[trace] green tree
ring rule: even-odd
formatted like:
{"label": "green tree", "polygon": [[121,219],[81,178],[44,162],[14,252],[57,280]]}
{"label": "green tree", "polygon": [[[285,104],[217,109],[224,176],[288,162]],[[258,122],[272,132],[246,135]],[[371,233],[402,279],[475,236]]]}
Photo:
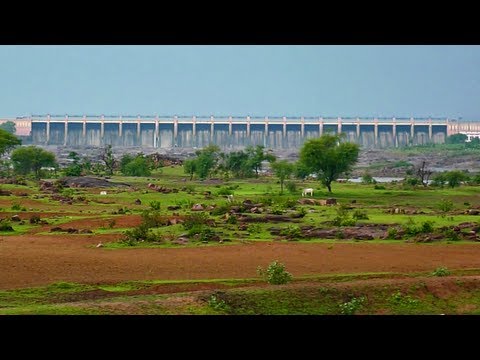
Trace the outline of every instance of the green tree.
{"label": "green tree", "polygon": [[461,182],[463,181],[467,181],[470,177],[465,173],[461,171],[455,170],[454,171],[450,171],[445,173],[445,179],[448,183],[448,186],[452,188],[460,186]]}
{"label": "green tree", "polygon": [[122,167],[121,170],[122,174],[129,176],[138,176],[136,177],[145,176],[150,176],[151,174],[149,163],[145,157],[141,154],[139,154],[129,162]]}
{"label": "green tree", "polygon": [[113,145],[107,145],[101,154],[101,159],[104,163],[107,174],[112,175],[115,169],[116,163],[116,161],[113,155],[112,146]]}
{"label": "green tree", "polygon": [[449,144],[460,144],[460,143],[464,144],[467,139],[467,135],[463,134],[454,134],[452,135],[447,137],[446,139],[446,143]]}
{"label": "green tree", "polygon": [[77,152],[72,151],[68,154],[67,158],[71,160],[72,160],[72,164],[65,168],[65,175],[68,176],[81,176],[83,169],[82,165],[79,163],[80,159],[80,158]]}
{"label": "green tree", "polygon": [[52,152],[49,152],[35,146],[29,146],[27,147],[22,147],[17,149],[12,152],[11,159],[13,163],[15,172],[22,174],[27,174],[33,172],[36,178],[40,178],[41,170],[42,167],[57,167],[55,156]]}
{"label": "green tree", "polygon": [[316,173],[323,185],[327,187],[329,192],[331,192],[331,182],[337,180],[342,173],[349,171],[358,160],[359,146],[356,144],[348,142],[341,142],[345,135],[337,135],[325,134],[318,138],[308,140],[303,146],[300,151],[300,162],[312,173]]}
{"label": "green tree", "polygon": [[5,130],[1,129],[0,130],[0,156],[3,156],[15,147],[19,145],[21,145],[21,140],[17,138],[17,137]]}
{"label": "green tree", "polygon": [[0,124],[0,129],[4,130],[11,134],[15,134],[16,132],[16,126],[14,122],[12,121],[7,121],[7,122]]}
{"label": "green tree", "polygon": [[197,152],[196,165],[196,174],[199,179],[205,179],[210,176],[215,172],[217,163],[219,159],[220,153],[220,148],[215,145],[210,145]]}
{"label": "green tree", "polygon": [[445,173],[437,173],[432,179],[432,185],[434,186],[443,187],[447,181],[445,177]]}
{"label": "green tree", "polygon": [[234,177],[239,178],[244,178],[253,176],[253,164],[250,159],[249,154],[243,151],[239,151],[233,152],[227,154],[223,154],[223,169],[232,173]]}
{"label": "green tree", "polygon": [[276,161],[271,164],[272,169],[275,175],[280,181],[281,188],[281,192],[283,195],[284,180],[290,177],[290,175],[294,173],[295,168],[294,164],[290,163],[286,160],[279,160],[281,161]]}
{"label": "green tree", "polygon": [[190,181],[193,180],[193,177],[196,172],[197,160],[195,159],[188,159],[183,162],[184,171],[185,173],[190,175]]}
{"label": "green tree", "polygon": [[265,150],[265,147],[261,145],[254,146],[256,147],[250,146],[246,146],[245,152],[248,157],[248,163],[247,167],[248,167],[255,171],[255,174],[257,178],[260,170],[262,169],[262,161],[275,162],[276,158],[273,154]]}

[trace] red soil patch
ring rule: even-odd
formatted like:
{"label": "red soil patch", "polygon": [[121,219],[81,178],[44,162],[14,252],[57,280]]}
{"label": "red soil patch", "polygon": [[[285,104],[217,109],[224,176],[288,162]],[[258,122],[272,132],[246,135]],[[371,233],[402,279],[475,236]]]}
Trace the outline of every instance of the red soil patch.
{"label": "red soil patch", "polygon": [[[450,269],[473,268],[480,268],[480,246],[474,244],[437,246],[410,244],[396,244],[392,245],[359,243],[355,244],[335,244],[333,249],[328,249],[332,244],[318,244],[265,242],[239,245],[221,246],[201,246],[193,248],[137,249],[125,249],[117,250],[89,247],[101,241],[105,243],[119,238],[119,234],[72,236],[65,235],[41,236],[28,234],[21,236],[6,236],[0,239],[0,289],[16,288],[43,285],[59,281],[67,281],[83,283],[96,283],[119,282],[131,280],[166,280],[232,278],[257,278],[256,270],[259,265],[264,267],[276,259],[286,264],[287,269],[295,276],[322,274],[370,272],[402,272],[433,271],[436,267],[444,266]],[[76,223],[84,228],[88,223]]]}

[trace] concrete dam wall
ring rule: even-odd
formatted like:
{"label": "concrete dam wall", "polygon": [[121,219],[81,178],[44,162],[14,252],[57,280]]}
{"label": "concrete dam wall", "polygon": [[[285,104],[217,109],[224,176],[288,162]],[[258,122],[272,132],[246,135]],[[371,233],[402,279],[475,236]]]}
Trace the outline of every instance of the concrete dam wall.
{"label": "concrete dam wall", "polygon": [[447,136],[457,133],[480,133],[480,122],[459,122],[455,120],[424,118],[372,118],[368,119],[354,118],[284,117],[205,117],[113,116],[61,116],[40,115],[15,119],[18,134],[29,136],[34,145],[60,145],[73,147],[110,145],[118,147],[169,148],[177,147],[184,148],[200,148],[214,143],[224,150],[242,148],[249,145],[262,145],[268,148],[279,149],[293,149],[301,147],[306,140],[318,137],[325,133],[344,133],[347,139],[368,148],[377,148],[445,142]]}
{"label": "concrete dam wall", "polygon": [[281,149],[299,148],[307,139],[319,137],[324,133],[345,133],[347,139],[366,147],[387,147],[433,143],[443,143],[453,128],[446,120],[389,119],[385,120],[374,119],[370,120],[360,119],[349,120],[339,118],[335,119],[307,118],[207,118],[137,118],[133,119],[117,118],[84,118],[31,118],[31,136],[33,144],[46,145],[87,146],[104,146],[109,144],[116,147],[173,148],[171,147],[200,148],[213,143],[224,149],[241,148],[250,145],[262,145],[268,148]]}

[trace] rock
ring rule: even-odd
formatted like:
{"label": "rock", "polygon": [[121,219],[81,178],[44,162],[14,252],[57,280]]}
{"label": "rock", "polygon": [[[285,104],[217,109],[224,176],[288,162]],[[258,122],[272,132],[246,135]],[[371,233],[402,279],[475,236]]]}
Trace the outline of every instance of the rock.
{"label": "rock", "polygon": [[142,203],[140,199],[136,199],[134,202],[135,205],[141,205]]}
{"label": "rock", "polygon": [[475,209],[469,209],[468,211],[468,215],[478,215],[480,212],[479,210]]}
{"label": "rock", "polygon": [[315,199],[307,198],[303,198],[296,201],[302,205],[316,205],[318,204],[316,200]]}
{"label": "rock", "polygon": [[20,215],[14,215],[11,217],[11,221],[18,222],[22,221],[21,220],[19,216]]}
{"label": "rock", "polygon": [[167,209],[171,211],[179,210],[181,207],[182,206],[174,205],[172,206],[168,206]]}
{"label": "rock", "polygon": [[93,233],[93,231],[89,229],[83,229],[79,230],[79,233],[82,234],[89,234]]}
{"label": "rock", "polygon": [[327,199],[326,200],[326,205],[336,205],[337,203],[336,199],[334,198],[329,198]]}
{"label": "rock", "polygon": [[191,211],[203,211],[204,209],[203,205],[201,204],[195,204],[191,209]]}
{"label": "rock", "polygon": [[157,188],[155,184],[151,183],[150,183],[146,186],[150,189],[156,190]]}
{"label": "rock", "polygon": [[214,205],[210,205],[205,208],[206,211],[210,211],[214,210],[216,206]]}
{"label": "rock", "polygon": [[104,246],[101,242],[97,244],[96,247],[97,248],[105,247]]}

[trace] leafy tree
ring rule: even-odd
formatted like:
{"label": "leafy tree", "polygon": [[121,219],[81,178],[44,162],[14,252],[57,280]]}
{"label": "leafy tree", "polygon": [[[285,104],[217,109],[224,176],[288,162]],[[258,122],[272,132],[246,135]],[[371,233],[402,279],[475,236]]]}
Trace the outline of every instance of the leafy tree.
{"label": "leafy tree", "polygon": [[443,187],[445,184],[447,180],[446,181],[445,174],[443,173],[437,173],[432,179],[432,185],[434,186]]}
{"label": "leafy tree", "polygon": [[17,137],[5,130],[1,129],[0,130],[0,156],[2,156],[9,152],[11,150],[16,146],[21,145],[21,140],[17,138]]}
{"label": "leafy tree", "polygon": [[250,146],[246,147],[245,151],[248,157],[248,167],[254,170],[257,178],[259,172],[262,168],[262,161],[275,162],[276,158],[271,152],[265,151],[265,147],[261,145],[257,145],[256,147]]}
{"label": "leafy tree", "polygon": [[312,173],[316,173],[323,185],[327,187],[329,192],[331,192],[331,182],[337,180],[342,173],[349,171],[358,160],[359,149],[359,145],[353,143],[340,141],[346,136],[342,134],[338,135],[332,135],[327,133],[318,138],[308,140],[303,146],[300,151],[300,162]]}
{"label": "leafy tree", "polygon": [[68,176],[81,176],[83,169],[82,165],[79,163],[80,159],[80,158],[77,152],[72,151],[68,154],[67,158],[72,160],[72,164],[65,169],[65,175]]}
{"label": "leafy tree", "polygon": [[310,170],[306,167],[306,165],[299,161],[295,163],[295,168],[294,175],[296,178],[304,180],[305,179],[311,174]]}
{"label": "leafy tree", "polygon": [[241,151],[233,152],[223,155],[223,159],[224,161],[223,166],[224,170],[229,171],[232,173],[234,177],[241,178],[249,177],[253,175],[253,163],[250,158],[248,153]]}
{"label": "leafy tree", "polygon": [[15,134],[16,132],[16,126],[14,122],[12,121],[7,121],[7,122],[0,124],[0,129],[4,130],[11,134]]}
{"label": "leafy tree", "polygon": [[466,181],[470,178],[469,177],[466,173],[463,172],[458,170],[453,170],[455,171],[450,171],[445,173],[445,179],[448,183],[448,186],[452,188],[460,186],[460,185],[462,181]]}
{"label": "leafy tree", "polygon": [[122,174],[129,176],[150,176],[151,172],[150,168],[149,163],[145,157],[141,153],[134,158],[130,161],[122,166],[121,169]]}
{"label": "leafy tree", "polygon": [[57,167],[55,156],[52,152],[49,152],[35,146],[29,146],[27,147],[22,147],[17,149],[12,152],[11,159],[13,163],[15,172],[22,174],[27,174],[33,172],[36,178],[40,178],[40,172],[42,167]]}
{"label": "leafy tree", "polygon": [[197,163],[196,159],[188,159],[183,162],[184,171],[185,173],[190,175],[190,181],[193,180],[193,177],[197,170],[196,169]]}
{"label": "leafy tree", "polygon": [[460,144],[460,143],[464,144],[467,139],[467,135],[463,134],[454,134],[452,135],[447,137],[446,139],[446,143],[449,144]]}
{"label": "leafy tree", "polygon": [[194,168],[194,172],[198,177],[198,178],[203,180],[215,172],[218,161],[220,157],[220,148],[215,145],[209,145],[203,149],[196,152],[197,157],[195,159],[191,159],[195,162]]}
{"label": "leafy tree", "polygon": [[286,179],[293,173],[295,169],[294,165],[290,163],[286,160],[279,160],[281,161],[276,161],[271,164],[272,169],[275,175],[279,178],[281,187],[281,192],[283,195],[283,188],[285,179]]}
{"label": "leafy tree", "polygon": [[113,175],[114,170],[116,165],[116,161],[113,155],[112,146],[113,145],[107,145],[101,154],[101,159],[104,163],[107,174],[112,175]]}

